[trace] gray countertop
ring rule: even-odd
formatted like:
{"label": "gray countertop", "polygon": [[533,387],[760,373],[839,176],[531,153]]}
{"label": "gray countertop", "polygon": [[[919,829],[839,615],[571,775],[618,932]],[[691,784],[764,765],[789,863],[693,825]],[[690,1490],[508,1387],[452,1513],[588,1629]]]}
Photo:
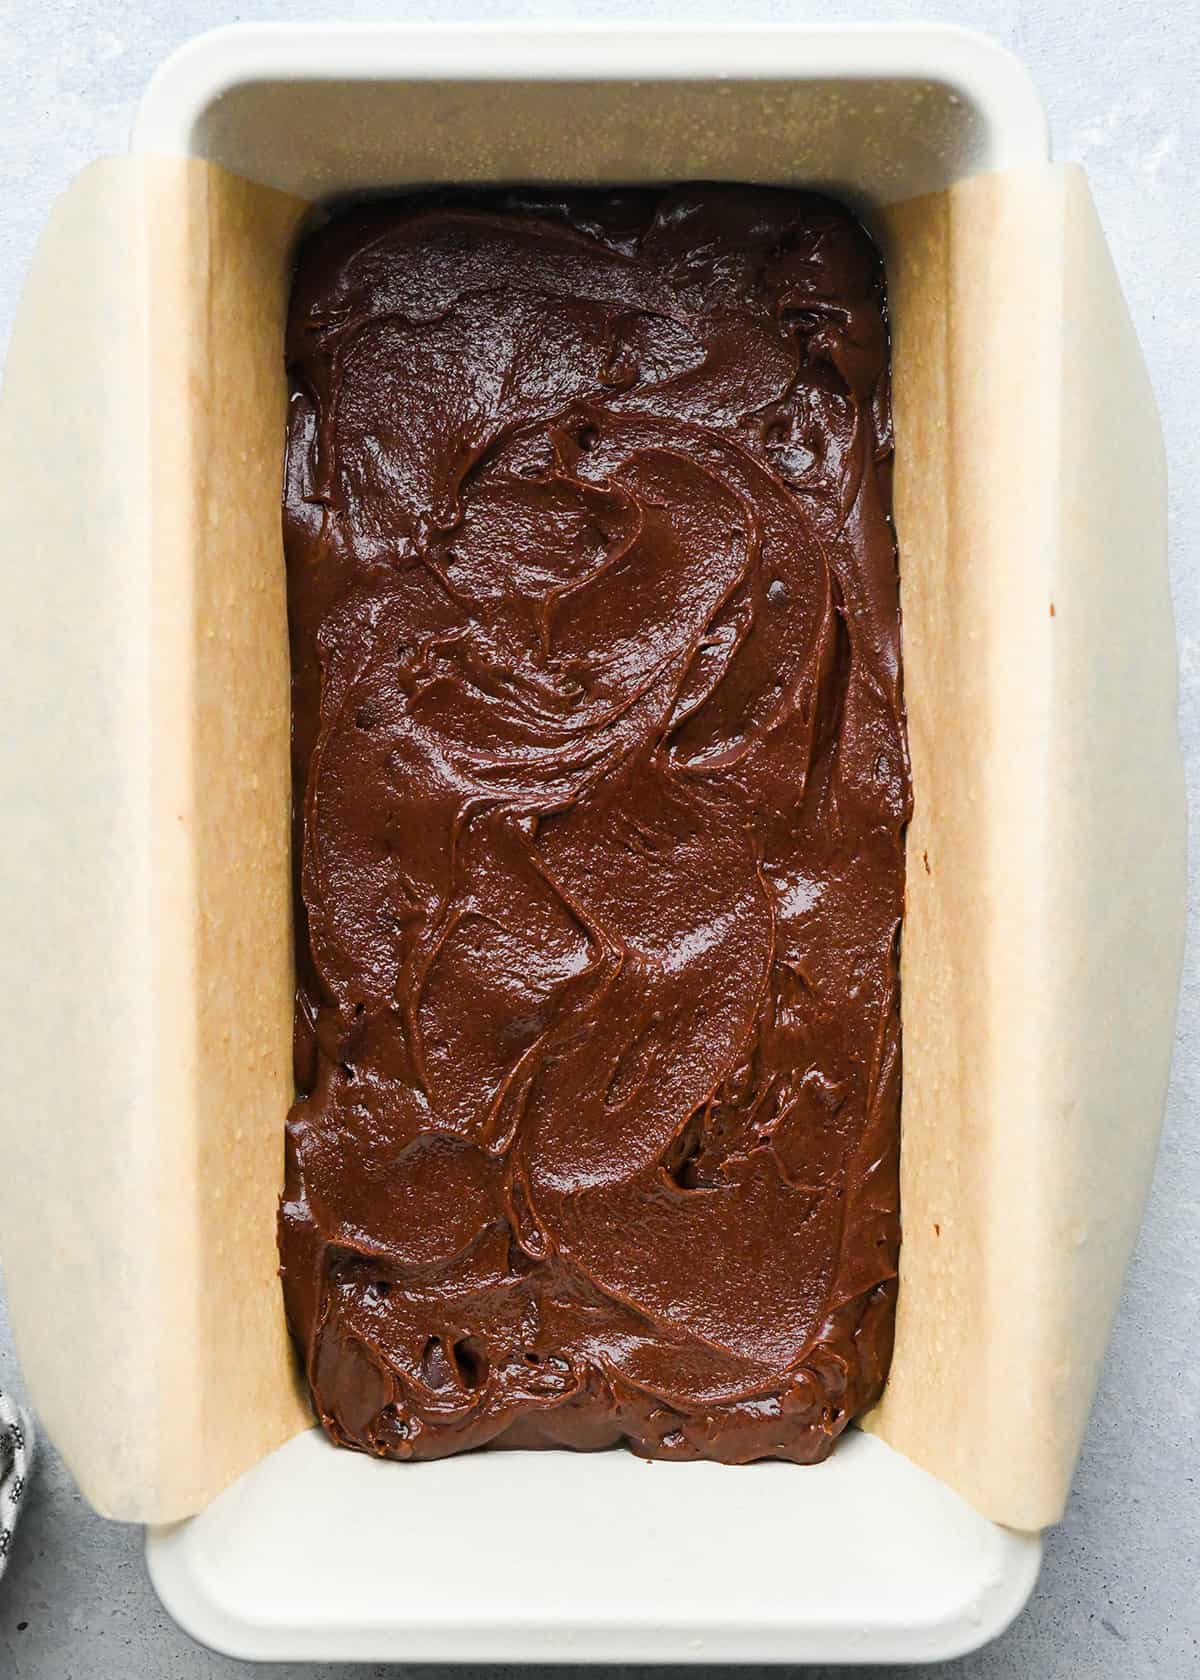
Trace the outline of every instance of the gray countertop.
{"label": "gray countertop", "polygon": [[[1194,0],[1024,0],[946,0],[928,9],[880,0],[850,4],[626,0],[533,0],[522,6],[479,0],[406,5],[403,0],[344,0],[335,7],[275,0],[5,0],[0,5],[0,346],[4,345],[24,270],[52,199],[85,162],[124,149],[133,108],[152,68],[181,40],[222,22],[289,19],[604,18],[901,21],[933,17],[983,28],[1027,60],[1049,111],[1055,156],[1085,164],[1144,348],[1164,420],[1170,468],[1171,567],[1181,649],[1181,721],[1195,813],[1200,774],[1200,434],[1195,387],[1200,371],[1200,14]],[[1084,1680],[1200,1673],[1200,1527],[1198,1427],[1200,1423],[1200,1139],[1199,946],[1194,916],[1170,1100],[1158,1169],[1065,1522],[1048,1535],[1045,1568],[1030,1607],[1007,1634],[977,1655],[942,1668],[894,1671],[986,1680]],[[103,1522],[84,1506],[61,1462],[46,1445],[0,1592],[0,1680],[218,1680],[255,1671],[194,1646],[161,1612],[144,1572],[140,1531]],[[288,1680],[349,1680],[403,1669],[306,1667],[277,1668]],[[20,1377],[0,1296],[0,1386],[20,1390]]]}

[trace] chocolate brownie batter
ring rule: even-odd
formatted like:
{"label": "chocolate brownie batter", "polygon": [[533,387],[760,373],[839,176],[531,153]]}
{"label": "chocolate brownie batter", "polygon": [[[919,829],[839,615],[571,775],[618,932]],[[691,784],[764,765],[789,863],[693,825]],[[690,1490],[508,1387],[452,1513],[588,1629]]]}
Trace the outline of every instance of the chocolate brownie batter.
{"label": "chocolate brownie batter", "polygon": [[287,1308],[321,1422],[334,1440],[381,1456],[427,1458],[482,1445],[630,1446],[654,1457],[815,1461],[880,1391],[890,1356],[899,1236],[897,947],[909,785],[899,680],[897,575],[889,512],[888,341],[880,257],[851,215],[823,198],[748,186],[648,192],[443,194],[353,210],[315,233],[301,249],[286,344],[292,391],[284,509],[294,670],[298,973],[297,1082],[279,1230]]}

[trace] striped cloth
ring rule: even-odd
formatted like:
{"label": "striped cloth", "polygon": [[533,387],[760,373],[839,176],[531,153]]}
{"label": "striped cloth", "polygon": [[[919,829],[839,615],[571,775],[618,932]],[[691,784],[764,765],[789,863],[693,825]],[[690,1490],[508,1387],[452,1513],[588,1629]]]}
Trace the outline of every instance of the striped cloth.
{"label": "striped cloth", "polygon": [[12,1542],[13,1531],[28,1485],[33,1463],[34,1436],[29,1420],[4,1391],[0,1388],[0,1577],[4,1571]]}

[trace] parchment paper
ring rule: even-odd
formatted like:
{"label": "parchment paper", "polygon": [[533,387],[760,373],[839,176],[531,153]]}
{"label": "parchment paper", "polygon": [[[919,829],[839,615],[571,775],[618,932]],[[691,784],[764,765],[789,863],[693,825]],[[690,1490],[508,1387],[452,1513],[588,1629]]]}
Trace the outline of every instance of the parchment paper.
{"label": "parchment paper", "polygon": [[[18,1344],[36,1405],[90,1501],[105,1514],[161,1523],[190,1513],[309,1420],[284,1333],[273,1236],[290,1076],[287,649],[279,509],[285,395],[281,351],[289,250],[305,205],[197,161],[139,159],[99,164],[75,181],[46,230],[15,326],[0,414],[0,459],[20,496],[25,562],[7,568],[11,742],[1,755],[4,879],[0,980],[28,996],[28,1032],[10,1060],[1,1129],[0,1240]],[[1164,493],[1157,421],[1136,346],[1081,175],[1052,167],[974,180],[885,214],[895,330],[896,491],[915,792],[903,961],[904,1060],[902,1292],[892,1381],[869,1426],[1000,1522],[1035,1528],[1060,1516],[1152,1161],[1164,1091],[1182,935],[1183,804],[1174,728],[1174,649],[1163,552]]]}
{"label": "parchment paper", "polygon": [[38,1412],[92,1504],[109,1516],[163,1522],[194,1512],[248,1465],[308,1423],[282,1322],[273,1225],[282,1164],[281,1121],[291,1098],[288,649],[279,528],[280,454],[286,399],[281,350],[289,242],[304,206],[195,162],[116,160],[91,167],[60,200],[40,245],[16,321],[0,410],[0,454],[21,510],[4,600],[9,739],[3,751],[2,972],[9,996],[24,996],[28,1028],[11,1061],[0,1132],[0,1244],[15,1335]]}
{"label": "parchment paper", "polygon": [[977,178],[888,212],[885,230],[895,320],[896,518],[901,559],[905,670],[914,784],[903,941],[902,1255],[896,1353],[885,1398],[867,1425],[998,1521],[1032,1530],[1061,1516],[1153,1161],[1169,1069],[1186,893],[1182,780],[1175,726],[1176,657],[1165,562],[1165,472],[1159,425],[1140,353],[1081,171],[1049,167]]}

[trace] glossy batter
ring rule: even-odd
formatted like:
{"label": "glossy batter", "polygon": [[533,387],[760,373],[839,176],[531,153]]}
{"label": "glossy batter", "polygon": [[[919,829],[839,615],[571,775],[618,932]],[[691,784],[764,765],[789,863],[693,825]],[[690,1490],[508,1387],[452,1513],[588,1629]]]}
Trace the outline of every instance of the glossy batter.
{"label": "glossy batter", "polygon": [[896,562],[889,513],[888,341],[880,257],[855,220],[830,200],[764,188],[696,186],[667,191],[423,197],[352,211],[312,236],[300,253],[286,345],[292,393],[284,512],[293,650],[298,942],[297,1081],[279,1231],[287,1309],[321,1422],[333,1440],[392,1458],[427,1458],[485,1444],[631,1447],[654,1457],[815,1461],[881,1390],[891,1350],[899,1234],[897,949],[909,785],[900,691]]}

